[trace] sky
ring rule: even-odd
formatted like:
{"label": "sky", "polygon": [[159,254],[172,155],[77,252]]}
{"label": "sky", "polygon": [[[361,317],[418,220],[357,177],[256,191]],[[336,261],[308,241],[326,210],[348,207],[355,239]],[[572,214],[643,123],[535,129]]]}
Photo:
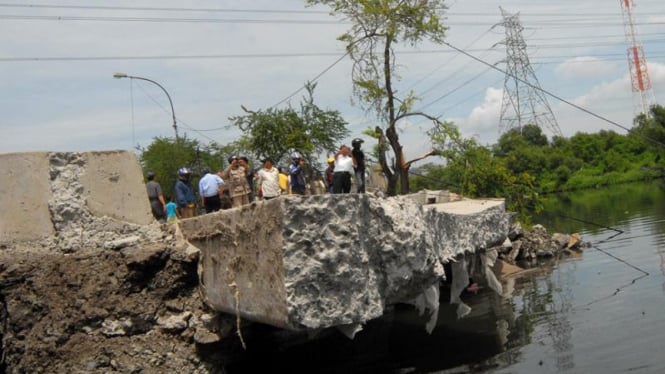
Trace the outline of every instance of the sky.
{"label": "sky", "polygon": [[[337,37],[349,28],[349,22],[329,15],[327,7],[305,7],[303,0],[212,1],[138,0],[131,1],[55,0],[4,3],[0,0],[0,152],[114,150],[148,146],[154,137],[173,136],[172,115],[167,95],[157,84],[135,79],[113,79],[114,72],[158,81],[172,100],[180,136],[226,144],[241,136],[228,119],[243,114],[241,106],[254,110],[299,105],[305,81],[316,80],[315,102],[322,108],[339,110],[349,125],[349,141],[357,136],[373,142],[361,132],[380,124],[373,113],[364,111],[352,100],[351,63]],[[493,144],[499,137],[505,74],[485,64],[506,70],[505,32],[500,7],[509,13],[519,13],[534,83],[553,95],[543,94],[564,136],[609,129],[621,133],[632,126],[635,111],[626,55],[627,46],[620,1],[453,0],[446,2],[447,43],[477,58],[470,57],[448,46],[423,43],[414,47],[400,44],[395,47],[399,79],[394,83],[399,95],[412,90],[420,99],[415,108],[456,124],[464,136],[477,138],[482,144]],[[637,0],[633,9],[636,29],[649,63],[648,71],[653,89],[652,102],[663,104],[665,95],[665,0]],[[432,127],[428,121],[412,118],[398,125],[407,158],[417,157],[433,147],[426,133]],[[596,115],[588,114],[559,99],[572,103]]]}

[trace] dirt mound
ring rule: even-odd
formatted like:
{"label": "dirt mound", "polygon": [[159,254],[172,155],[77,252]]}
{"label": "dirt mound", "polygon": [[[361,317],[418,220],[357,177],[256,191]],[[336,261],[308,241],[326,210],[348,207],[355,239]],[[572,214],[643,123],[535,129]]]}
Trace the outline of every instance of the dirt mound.
{"label": "dirt mound", "polygon": [[0,331],[2,339],[2,365],[0,372],[27,373],[164,372],[201,373],[218,372],[222,366],[219,357],[197,355],[197,349],[208,343],[216,343],[231,332],[234,322],[206,309],[200,299],[198,291],[197,259],[187,259],[177,250],[163,244],[153,244],[144,246],[130,247],[119,251],[87,249],[68,255],[44,251],[24,250],[5,250],[0,253]]}

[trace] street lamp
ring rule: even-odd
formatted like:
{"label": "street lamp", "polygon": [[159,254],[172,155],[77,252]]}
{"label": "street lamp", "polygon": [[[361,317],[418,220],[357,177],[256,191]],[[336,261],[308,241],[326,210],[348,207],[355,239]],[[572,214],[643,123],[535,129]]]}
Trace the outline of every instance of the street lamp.
{"label": "street lamp", "polygon": [[173,126],[172,124],[175,134],[176,143],[178,140],[178,133],[175,114],[172,100],[169,94],[165,88],[160,84],[153,80],[147,78],[135,76],[128,75],[124,73],[113,73],[113,77],[117,79],[125,78],[142,80],[150,82],[156,85],[162,89],[166,95],[169,101],[171,107]]}

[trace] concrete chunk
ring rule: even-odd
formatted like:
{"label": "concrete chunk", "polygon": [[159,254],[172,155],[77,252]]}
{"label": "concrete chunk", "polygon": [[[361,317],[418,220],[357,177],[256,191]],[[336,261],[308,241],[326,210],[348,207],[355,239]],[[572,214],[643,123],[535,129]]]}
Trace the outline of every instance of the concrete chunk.
{"label": "concrete chunk", "polygon": [[382,199],[370,195],[338,195],[292,196],[252,204],[239,208],[180,221],[179,225],[185,238],[201,250],[200,277],[204,299],[214,309],[291,330],[313,329],[361,323],[383,315],[386,305],[412,299],[444,277],[443,264],[459,253],[472,252],[504,240],[509,227],[510,215],[505,213],[503,201],[488,201],[469,211],[446,210],[435,205],[426,209],[411,199],[402,197]]}
{"label": "concrete chunk", "polygon": [[50,193],[49,158],[47,152],[35,152],[33,153],[20,153],[0,154],[0,208],[0,243],[5,242],[31,240],[38,240],[54,234],[54,228],[50,218],[48,203],[48,197]]}

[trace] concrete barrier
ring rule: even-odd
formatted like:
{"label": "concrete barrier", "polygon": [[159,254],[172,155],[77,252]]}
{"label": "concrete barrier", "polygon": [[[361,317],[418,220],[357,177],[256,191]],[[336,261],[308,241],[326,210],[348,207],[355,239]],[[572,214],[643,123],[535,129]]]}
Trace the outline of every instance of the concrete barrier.
{"label": "concrete barrier", "polygon": [[[75,247],[100,245],[98,241],[115,239],[135,229],[121,226],[129,224],[146,225],[153,222],[141,169],[135,154],[125,151],[109,151],[105,152],[41,152],[0,154],[0,215],[0,243],[9,243],[29,241],[38,241],[48,238],[54,239],[49,245],[71,249]],[[105,235],[98,235],[105,227],[109,230]],[[74,240],[78,242],[75,246],[64,242]]]}
{"label": "concrete barrier", "polygon": [[50,193],[49,158],[47,152],[35,152],[33,153],[20,153],[0,154],[0,243],[7,242],[43,239],[54,234],[54,228],[50,218],[48,203]]}

